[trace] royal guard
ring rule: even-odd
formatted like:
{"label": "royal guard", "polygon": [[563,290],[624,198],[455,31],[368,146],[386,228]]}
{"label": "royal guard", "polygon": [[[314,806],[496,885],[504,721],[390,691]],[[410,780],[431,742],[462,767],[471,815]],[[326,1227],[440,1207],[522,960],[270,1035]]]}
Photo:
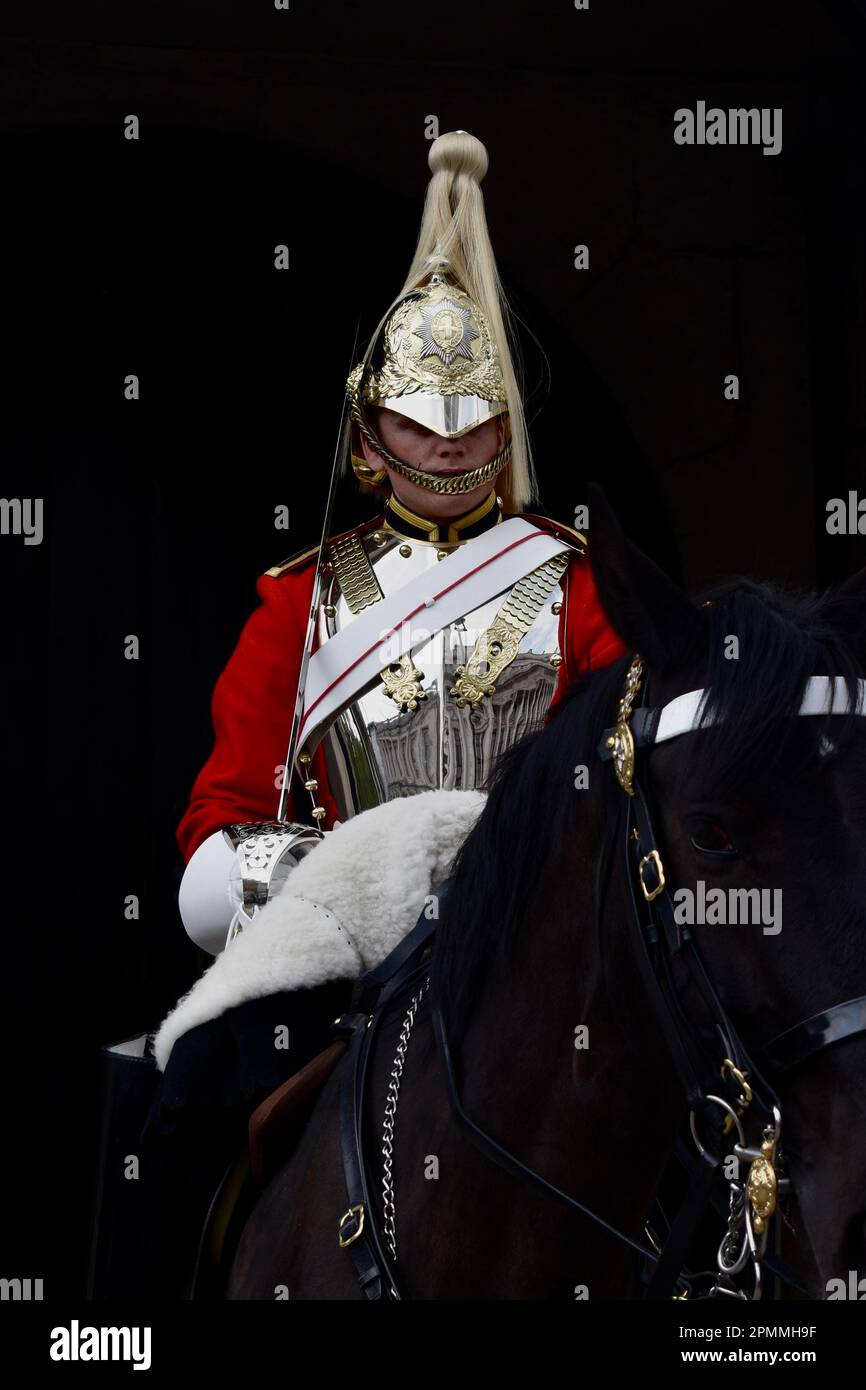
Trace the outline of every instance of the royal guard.
{"label": "royal guard", "polygon": [[[535,484],[507,326],[507,310],[491,248],[480,185],[488,164],[485,146],[463,130],[440,136],[429,149],[430,181],[417,248],[406,281],[349,378],[334,480],[352,468],[362,487],[381,496],[380,515],[343,535],[331,535],[327,517],[322,545],[269,569],[257,582],[260,605],[248,621],[213,694],[214,750],[197,778],[177,836],[187,864],[180,893],[181,914],[191,938],[230,967],[234,940],[330,831],[369,809],[436,789],[483,792],[501,754],[541,726],[570,680],[616,659],[625,649],[600,609],[582,533],[529,511]],[[188,1266],[194,1236],[190,1191],[211,1192],[255,1102],[327,1043],[330,1020],[345,1006],[344,981],[240,1005],[186,1032],[173,1046],[146,1133],[151,1172],[160,1170],[157,1203],[179,1267]],[[273,1047],[271,1022],[278,1019],[292,1030],[292,1049],[282,1060]]]}
{"label": "royal guard", "polygon": [[187,865],[179,903],[189,935],[212,954],[222,951],[233,915],[226,884],[234,881],[235,931],[257,902],[316,841],[316,834],[376,804],[435,788],[483,789],[500,754],[540,726],[570,680],[617,658],[624,648],[604,616],[594,587],[583,534],[526,510],[536,490],[506,321],[507,312],[488,233],[480,184],[489,163],[484,145],[460,130],[440,137],[430,147],[431,178],[416,252],[405,284],[348,380],[342,464],[382,498],[382,512],[371,521],[268,570],[256,584],[262,605],[251,616],[213,694],[215,748],[196,780],[177,834]]}

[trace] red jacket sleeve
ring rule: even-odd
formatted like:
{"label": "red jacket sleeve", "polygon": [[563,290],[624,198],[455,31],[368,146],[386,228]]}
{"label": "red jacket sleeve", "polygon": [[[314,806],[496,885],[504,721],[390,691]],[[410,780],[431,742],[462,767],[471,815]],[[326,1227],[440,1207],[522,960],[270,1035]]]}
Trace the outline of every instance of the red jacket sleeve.
{"label": "red jacket sleeve", "polygon": [[[245,624],[235,649],[215,687],[211,709],[215,740],[213,751],[193,784],[189,805],[175,833],[185,862],[211,833],[234,822],[274,820],[278,808],[282,770],[288,746],[316,565],[310,564],[275,577],[264,574],[255,584],[261,603]],[[288,816],[311,824],[310,805],[297,808],[289,801]],[[329,809],[329,823],[335,811],[321,781],[317,799]],[[315,777],[321,772],[318,753],[313,764]]]}
{"label": "red jacket sleeve", "polygon": [[624,654],[627,648],[607,619],[599,599],[588,558],[577,555],[572,561],[565,575],[563,607],[560,614],[559,643],[563,658],[556,690],[548,712],[548,719],[555,710],[569,684],[581,675],[611,664]]}

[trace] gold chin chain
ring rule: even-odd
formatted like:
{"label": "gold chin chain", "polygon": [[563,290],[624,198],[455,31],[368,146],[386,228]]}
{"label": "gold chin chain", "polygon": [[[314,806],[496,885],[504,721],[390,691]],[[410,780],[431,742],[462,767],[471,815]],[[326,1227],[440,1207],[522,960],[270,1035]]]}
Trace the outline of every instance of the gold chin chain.
{"label": "gold chin chain", "polygon": [[499,473],[511,457],[511,439],[507,440],[502,450],[491,460],[483,466],[462,474],[445,477],[411,467],[390,453],[370,428],[357,401],[357,396],[353,394],[350,398],[350,415],[363,436],[379,456],[402,477],[436,494],[456,495],[471,492],[481,485],[490,481]]}

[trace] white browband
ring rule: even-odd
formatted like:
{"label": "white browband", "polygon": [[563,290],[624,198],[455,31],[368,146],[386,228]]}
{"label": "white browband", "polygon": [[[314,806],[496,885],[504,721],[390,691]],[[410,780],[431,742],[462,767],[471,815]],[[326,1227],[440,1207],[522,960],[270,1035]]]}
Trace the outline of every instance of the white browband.
{"label": "white browband", "polygon": [[[655,732],[643,731],[638,741],[642,744],[659,743],[712,724],[713,719],[700,724],[700,708],[708,692],[700,688],[677,697],[662,707]],[[810,715],[845,714],[850,710],[847,684],[842,677],[812,676],[807,682],[799,714]],[[860,678],[858,682],[858,693],[854,713],[866,716],[866,680]]]}

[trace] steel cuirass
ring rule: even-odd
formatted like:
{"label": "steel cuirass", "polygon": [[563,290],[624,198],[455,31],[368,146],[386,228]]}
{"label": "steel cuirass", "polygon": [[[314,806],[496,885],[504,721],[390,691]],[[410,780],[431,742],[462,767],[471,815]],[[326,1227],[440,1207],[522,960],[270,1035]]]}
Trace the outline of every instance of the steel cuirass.
{"label": "steel cuirass", "polygon": [[[332,721],[322,740],[326,760],[328,784],[342,820],[387,801],[433,789],[484,789],[498,756],[541,726],[555,691],[561,659],[558,644],[559,612],[564,598],[559,580],[568,563],[568,554],[557,554],[501,594],[446,626],[421,645],[384,668],[373,686],[359,695]],[[372,605],[435,566],[456,547],[454,543],[418,540],[387,528],[340,538],[330,545],[328,580],[318,618],[318,644],[322,645]]]}

